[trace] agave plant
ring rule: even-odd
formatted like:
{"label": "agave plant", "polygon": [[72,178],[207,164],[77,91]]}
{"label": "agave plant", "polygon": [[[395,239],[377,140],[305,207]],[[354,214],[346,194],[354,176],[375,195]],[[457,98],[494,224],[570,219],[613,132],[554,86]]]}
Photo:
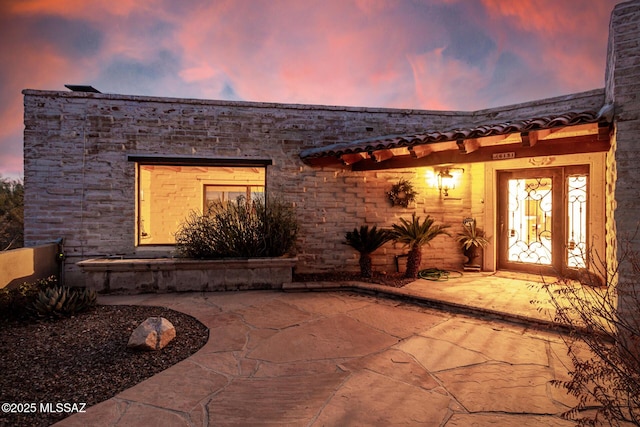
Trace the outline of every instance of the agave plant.
{"label": "agave plant", "polygon": [[362,225],[359,230],[355,228],[352,232],[347,232],[345,236],[346,241],[344,243],[352,247],[360,253],[359,263],[362,277],[372,278],[372,261],[371,254],[385,243],[392,239],[389,230],[378,229],[374,225],[370,230],[368,225]]}
{"label": "agave plant", "polygon": [[95,291],[88,289],[70,288],[63,286],[59,287],[55,287],[46,289],[41,291],[33,303],[33,309],[38,316],[45,317],[51,317],[70,316],[82,312],[96,305],[96,295]]}
{"label": "agave plant", "polygon": [[489,241],[486,237],[484,232],[476,226],[476,219],[470,219],[470,220],[463,222],[463,232],[457,235],[457,241],[462,245],[463,254],[468,258],[464,266],[475,265],[475,260],[480,254],[479,250],[486,247],[489,243]]}
{"label": "agave plant", "polygon": [[477,248],[484,248],[489,244],[489,240],[485,236],[485,232],[480,229],[476,226],[476,221],[474,218],[473,220],[463,223],[463,232],[458,234],[457,239],[462,246],[464,250],[468,250],[473,246]]}
{"label": "agave plant", "polygon": [[422,223],[414,212],[410,221],[400,217],[400,224],[393,224],[391,233],[393,240],[406,246],[409,247],[405,277],[410,278],[416,278],[422,258],[422,247],[430,243],[432,239],[442,234],[450,236],[450,234],[445,230],[451,226],[447,224],[434,225],[435,220],[428,215]]}

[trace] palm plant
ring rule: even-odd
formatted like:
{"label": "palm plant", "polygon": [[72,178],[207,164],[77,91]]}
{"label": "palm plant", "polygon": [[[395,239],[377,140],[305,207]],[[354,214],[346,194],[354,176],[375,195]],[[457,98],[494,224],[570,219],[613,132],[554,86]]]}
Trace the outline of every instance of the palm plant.
{"label": "palm plant", "polygon": [[469,250],[471,247],[482,248],[486,247],[489,243],[489,240],[485,237],[485,232],[480,229],[476,226],[476,219],[471,219],[473,220],[463,223],[463,232],[459,233],[457,237],[458,242],[461,244],[464,250]]}
{"label": "palm plant", "polygon": [[372,278],[372,261],[371,254],[385,243],[392,239],[389,230],[378,229],[374,225],[370,230],[368,225],[362,225],[359,230],[355,228],[352,232],[347,232],[345,236],[346,241],[344,243],[352,247],[360,253],[359,263],[362,277]]}
{"label": "palm plant", "polygon": [[422,223],[414,212],[410,221],[400,217],[400,224],[393,224],[391,232],[393,240],[404,245],[409,247],[405,277],[410,278],[416,278],[422,258],[422,247],[430,243],[431,240],[441,234],[450,235],[446,230],[451,225],[445,224],[434,225],[435,220],[428,215]]}
{"label": "palm plant", "polygon": [[480,256],[480,249],[485,248],[490,242],[486,237],[485,232],[477,227],[475,218],[463,221],[463,232],[458,234],[457,241],[461,244],[464,256],[467,257],[467,261],[464,266],[479,266],[474,260]]}

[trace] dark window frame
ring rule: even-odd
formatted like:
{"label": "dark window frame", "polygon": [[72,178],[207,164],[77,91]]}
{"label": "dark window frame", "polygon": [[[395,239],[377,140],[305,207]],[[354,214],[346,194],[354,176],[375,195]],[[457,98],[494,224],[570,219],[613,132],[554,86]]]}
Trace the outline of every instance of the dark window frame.
{"label": "dark window frame", "polygon": [[[136,170],[143,166],[164,166],[215,167],[261,167],[265,169],[264,184],[264,194],[267,198],[267,181],[268,171],[267,166],[271,166],[273,163],[272,159],[236,158],[217,158],[203,157],[181,156],[172,156],[149,154],[128,154],[127,161],[135,163]],[[140,221],[140,213],[139,208],[140,204],[139,177],[136,171],[136,216],[135,245],[137,248],[150,247],[172,247],[176,244],[166,243],[146,244],[141,242],[139,225]]]}

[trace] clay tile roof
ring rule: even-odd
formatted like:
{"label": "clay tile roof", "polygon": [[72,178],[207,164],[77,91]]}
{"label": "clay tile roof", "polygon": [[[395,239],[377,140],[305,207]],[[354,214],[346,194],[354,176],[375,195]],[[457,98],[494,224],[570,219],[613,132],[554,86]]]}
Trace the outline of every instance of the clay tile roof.
{"label": "clay tile roof", "polygon": [[604,120],[597,111],[577,111],[543,116],[529,119],[461,128],[444,130],[428,130],[423,133],[412,135],[391,135],[340,143],[304,150],[299,154],[303,160],[324,157],[339,157],[344,154],[363,153],[368,153],[379,150],[405,147],[409,148],[418,145],[478,138],[548,129],[600,122]]}

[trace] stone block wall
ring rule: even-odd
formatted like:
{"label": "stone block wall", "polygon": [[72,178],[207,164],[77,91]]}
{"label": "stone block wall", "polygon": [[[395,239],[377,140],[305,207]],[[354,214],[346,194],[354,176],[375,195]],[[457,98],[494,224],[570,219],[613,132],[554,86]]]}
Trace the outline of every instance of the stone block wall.
{"label": "stone block wall", "polygon": [[[302,163],[298,155],[302,149],[374,135],[415,133],[426,128],[449,128],[470,120],[470,114],[440,113],[424,111],[227,102],[25,90],[25,239],[29,246],[61,237],[65,239],[67,281],[73,284],[82,279],[75,262],[85,259],[108,256],[130,256],[136,254],[135,237],[135,163],[128,161],[128,155],[189,156],[207,158],[248,158],[271,159],[274,165],[267,167],[267,191],[277,193],[296,206],[301,225],[300,238],[297,245],[298,271],[357,270],[357,254],[342,243],[345,232],[363,224],[389,226],[402,216],[410,218],[411,212],[430,213],[439,221],[452,221],[446,207],[425,181],[424,169],[377,172],[353,172],[347,169],[312,168]],[[417,203],[407,209],[391,206],[385,194],[401,178],[411,179],[420,193]],[[445,266],[458,265],[462,259],[453,240],[442,237],[433,242],[433,264]],[[377,269],[395,271],[394,256],[403,250],[390,244],[374,258]],[[458,205],[458,218],[466,215]]]}
{"label": "stone block wall", "polygon": [[270,258],[235,260],[208,260],[164,259],[145,259],[111,259],[87,260],[81,262],[86,278],[84,282],[86,286],[99,292],[138,293],[143,292],[221,291],[263,289],[279,289],[292,282],[292,268],[296,262],[296,258]]}
{"label": "stone block wall", "polygon": [[[640,253],[640,235],[637,228],[640,223],[640,211],[637,206],[640,195],[640,176],[638,169],[640,158],[640,0],[617,4],[612,14],[610,25],[608,60],[606,74],[606,97],[608,102],[613,102],[615,107],[615,133],[612,139],[613,148],[609,154],[608,175],[608,186],[610,213],[608,220],[609,260],[612,264],[616,259],[620,260],[628,250]],[[633,312],[637,316],[638,302],[636,298],[640,290],[640,286],[637,282],[638,274],[629,262],[622,262],[619,267],[619,275],[615,278],[621,295],[631,295],[635,298],[620,300],[620,310]],[[611,265],[612,271],[617,265]]]}
{"label": "stone block wall", "polygon": [[[303,149],[383,135],[406,134],[501,122],[503,116],[529,118],[560,111],[599,108],[602,104],[602,90],[474,112],[448,112],[218,101],[24,90],[25,114],[24,152],[25,160],[25,239],[28,246],[61,238],[65,239],[67,282],[77,285],[83,278],[74,263],[85,259],[108,256],[132,256],[136,254],[136,164],[127,158],[132,155],[183,156],[205,158],[269,159],[273,162],[267,169],[267,191],[280,194],[296,207],[301,227],[297,246],[297,272],[314,272],[358,269],[358,254],[343,243],[345,232],[364,224],[389,227],[401,217],[410,218],[413,211],[423,217],[428,214],[440,222],[452,223],[451,236],[460,231],[464,217],[473,216],[483,227],[484,170],[482,165],[456,165],[464,169],[460,185],[445,198],[427,181],[426,174],[432,168],[418,168],[363,172],[352,171],[347,167],[311,167],[300,161],[299,154]],[[453,237],[439,236],[424,253],[423,266],[460,268],[464,259]],[[407,208],[391,207],[386,194],[399,179],[411,180],[419,194],[415,203]],[[385,271],[395,271],[395,257],[406,250],[390,243],[374,254],[374,268]]]}

